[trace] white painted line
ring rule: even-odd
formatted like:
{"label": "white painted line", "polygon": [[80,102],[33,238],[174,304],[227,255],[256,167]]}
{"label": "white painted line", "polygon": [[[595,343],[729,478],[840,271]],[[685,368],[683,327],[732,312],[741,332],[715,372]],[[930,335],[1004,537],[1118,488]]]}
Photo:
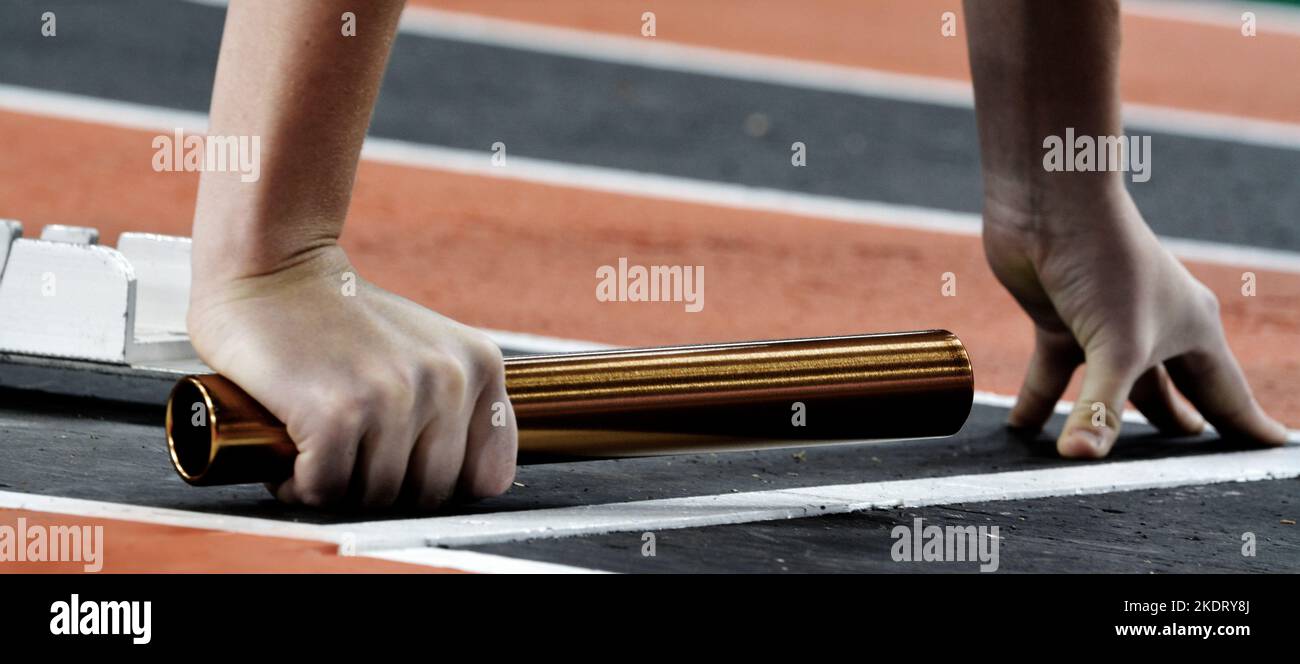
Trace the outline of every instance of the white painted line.
{"label": "white painted line", "polygon": [[[408,7],[402,17],[401,30],[409,34],[628,65],[731,79],[953,107],[974,108],[973,94],[968,81],[888,72],[866,68],[724,50],[716,48],[551,26],[422,7]],[[1185,135],[1300,150],[1300,125],[1245,117],[1142,104],[1125,104],[1125,123],[1132,129]]]}
{"label": "white painted line", "polygon": [[341,534],[323,531],[317,525],[167,508],[151,507],[100,501],[6,491],[0,491],[0,508],[54,513],[99,519],[114,519],[168,526],[214,530],[247,534],[342,543]]}
{"label": "white painted line", "polygon": [[[491,165],[490,152],[453,149],[386,139],[367,139],[363,152],[364,158],[377,162],[611,193],[615,194],[823,219],[832,221],[978,237],[983,222],[979,214],[810,194],[638,172],[548,161],[514,156],[505,168]],[[1188,239],[1160,237],[1162,242],[1178,257],[1204,263],[1257,270],[1300,273],[1300,253],[1289,251]]]}
{"label": "white painted line", "polygon": [[[0,491],[0,507],[98,518],[328,542],[339,545],[346,542],[364,555],[441,546],[458,546],[617,532],[659,530],[787,519],[866,510],[1107,493],[1223,483],[1300,477],[1300,444],[1280,448],[1127,462],[1083,463],[1047,469],[776,490],[476,515],[321,525]],[[519,572],[526,561],[467,560],[432,552],[393,554],[405,559],[448,568],[473,562],[473,571]],[[1300,432],[1291,431],[1290,440],[1300,443]]]}
{"label": "white painted line", "polygon": [[423,546],[464,546],[622,532],[638,532],[780,520],[870,510],[1095,494],[1300,477],[1300,445],[1281,448],[1150,460],[1073,465],[1047,469],[726,494],[514,512],[351,524],[345,527],[355,535],[357,549]]}
{"label": "white painted line", "polygon": [[[506,168],[491,165],[491,151],[462,150],[389,139],[367,138],[362,154],[364,159],[375,162],[624,195],[820,219],[850,223],[971,236],[979,236],[982,218],[977,214],[818,195],[520,157],[511,157]],[[171,132],[178,128],[198,133],[206,130],[206,117],[201,115],[0,84],[0,109],[141,130]],[[1175,255],[1186,260],[1252,270],[1300,273],[1300,253],[1280,250],[1186,239],[1161,238]]]}
{"label": "white painted line", "polygon": [[[1121,7],[1124,14],[1156,18],[1173,21],[1239,29],[1242,11],[1251,11],[1257,14],[1262,26],[1261,31],[1272,31],[1300,35],[1300,11],[1289,7],[1250,2],[1211,0],[1172,2],[1168,0],[1124,0]],[[230,0],[186,0],[194,4],[224,8],[228,6]],[[406,11],[439,11],[411,6]]]}
{"label": "white painted line", "polygon": [[173,132],[177,127],[193,133],[206,133],[208,121],[206,114],[167,108],[4,84],[0,84],[0,110],[129,129],[164,132]]}
{"label": "white painted line", "polygon": [[[643,38],[517,21],[463,12],[408,6],[403,14],[399,30],[421,36],[693,74],[961,108],[973,108],[973,94],[968,81],[906,74],[814,61],[757,54]],[[1300,150],[1300,124],[1142,104],[1124,104],[1125,122],[1129,129],[1175,134]],[[1255,4],[1241,7],[1234,15],[1231,7],[1188,7],[1185,2],[1169,8],[1166,3],[1139,3],[1132,7],[1129,0],[1122,7],[1127,14],[1240,29],[1240,11],[1255,11],[1259,17],[1261,34],[1272,32],[1300,35],[1300,23],[1294,10]],[[226,0],[189,0],[200,4],[224,6]]]}
{"label": "white painted line", "polygon": [[[177,527],[211,530],[251,535],[325,542],[340,545],[350,537],[348,529],[268,519],[245,517],[70,498],[0,491],[0,508],[67,515],[90,519],[108,519]],[[515,559],[502,556],[428,548],[415,551],[366,551],[362,556],[428,566],[458,569],[463,571],[489,573],[590,573],[596,570]]]}
{"label": "white painted line", "polygon": [[396,549],[365,553],[363,557],[388,560],[410,564],[457,569],[462,571],[501,574],[603,574],[607,572],[574,566],[532,561],[470,551],[442,549],[431,547],[414,547],[416,548]]}

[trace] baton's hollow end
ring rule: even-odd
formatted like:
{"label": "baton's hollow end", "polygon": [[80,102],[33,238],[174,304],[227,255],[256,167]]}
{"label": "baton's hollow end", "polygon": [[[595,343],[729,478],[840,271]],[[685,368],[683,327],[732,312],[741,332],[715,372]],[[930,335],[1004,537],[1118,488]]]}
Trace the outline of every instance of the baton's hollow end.
{"label": "baton's hollow end", "polygon": [[220,375],[196,375],[182,378],[171,392],[166,411],[167,443],[171,460],[177,472],[189,484],[199,486],[282,481],[291,477],[293,461],[297,452],[283,425],[248,394]]}

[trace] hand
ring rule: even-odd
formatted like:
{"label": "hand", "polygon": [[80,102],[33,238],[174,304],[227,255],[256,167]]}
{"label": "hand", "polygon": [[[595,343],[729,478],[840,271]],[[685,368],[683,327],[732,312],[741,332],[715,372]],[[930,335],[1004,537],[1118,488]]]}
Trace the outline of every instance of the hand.
{"label": "hand", "polygon": [[352,267],[339,246],[332,244],[309,251],[287,267],[268,274],[195,285],[187,322],[194,347],[206,364],[235,382],[283,422],[299,450],[292,478],[271,489],[279,500],[313,506],[354,504],[384,508],[400,501],[428,508],[438,507],[457,493],[481,498],[505,492],[514,478],[517,437],[514,417],[505,390],[501,351],[482,334],[355,277],[353,294],[345,294]]}
{"label": "hand", "polygon": [[[1225,438],[1275,445],[1285,443],[1286,428],[1262,412],[1226,342],[1216,297],[1158,243],[1121,185],[1118,191],[1077,201],[1055,201],[1033,216],[986,203],[984,245],[991,269],[1035,322],[1035,350],[1009,424],[1037,432],[1048,419],[1080,362],[1086,363],[1082,392],[1056,444],[1063,457],[1100,459],[1109,453],[1119,434],[1126,397],[1162,432],[1187,435],[1200,432],[1208,419]],[[1175,386],[1191,401],[1191,406],[1176,396]]]}

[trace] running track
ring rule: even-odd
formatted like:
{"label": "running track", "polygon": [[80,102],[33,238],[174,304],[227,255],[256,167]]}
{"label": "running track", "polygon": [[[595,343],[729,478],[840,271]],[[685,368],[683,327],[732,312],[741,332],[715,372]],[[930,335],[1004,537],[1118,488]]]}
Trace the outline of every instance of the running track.
{"label": "running track", "polygon": [[[978,172],[963,43],[938,34],[938,16],[958,2],[858,2],[751,3],[743,10],[701,12],[705,2],[519,2],[416,2],[404,26],[375,119],[344,243],[367,278],[461,320],[484,327],[613,344],[656,344],[941,327],[957,331],[971,350],[980,391],[1014,395],[1028,356],[1030,325],[985,267],[977,238]],[[1230,341],[1263,404],[1293,428],[1300,426],[1295,339],[1300,326],[1300,138],[1300,88],[1288,68],[1300,55],[1300,34],[1293,20],[1261,21],[1260,36],[1244,40],[1232,21],[1168,19],[1159,2],[1126,14],[1123,90],[1134,130],[1155,135],[1154,178],[1133,191],[1152,224],[1220,297]],[[176,125],[201,131],[220,31],[221,9],[215,5],[152,1],[106,3],[8,3],[0,41],[0,216],[24,220],[31,234],[44,222],[97,225],[110,243],[126,229],[187,235],[197,176],[150,171],[151,137]],[[1069,466],[1012,446],[998,428],[999,410],[984,406],[959,440],[898,445],[866,457],[891,466],[887,474],[863,467],[862,451],[818,450],[796,464],[784,453],[681,462],[711,467],[674,485],[663,459],[522,472],[524,486],[483,510],[533,509],[729,492],[739,477],[779,488]],[[110,521],[128,548],[110,558],[112,569],[390,569],[415,562],[331,556],[331,547],[257,534],[186,530],[190,542],[230,541],[230,558],[192,560],[172,524]],[[706,265],[708,295],[703,313],[686,314],[678,304],[601,304],[591,297],[594,269],[621,256],[641,263]],[[1297,535],[1279,521],[1295,511],[1295,481],[1249,484],[1250,500],[1233,501],[1220,487],[1191,485],[1213,505],[1202,518],[1229,533],[1243,519],[1270,521],[1292,554],[1278,568],[1295,570]],[[490,552],[620,570],[628,566],[573,547],[608,551],[610,535],[552,542],[565,550],[484,544]],[[2,482],[17,491],[114,501],[124,497],[115,487],[73,489],[65,476],[33,466]],[[136,422],[67,426],[88,436],[152,443],[146,416]],[[1185,519],[1191,507],[1119,492],[1120,512]],[[1187,455],[1188,445],[1138,440],[1117,451],[1119,460]],[[685,531],[733,551],[767,525]],[[163,507],[197,500],[177,485],[126,501]],[[61,16],[57,41],[23,27],[48,6]],[[1198,554],[1177,540],[1166,544],[1171,569],[1185,569]],[[972,513],[1050,513],[1057,498]],[[807,169],[789,167],[789,143],[797,139],[810,145]],[[219,501],[228,513],[250,504],[252,493],[232,490]],[[492,168],[489,146],[501,139],[511,152],[507,168]],[[636,497],[601,483],[641,477],[646,488]],[[657,12],[658,37],[640,37],[640,12]],[[49,407],[22,402],[5,411],[17,421]],[[959,297],[940,297],[944,272],[958,274]],[[1259,296],[1241,296],[1244,271],[1258,274]],[[567,496],[560,486],[583,486],[600,497]],[[77,404],[107,421],[121,417],[97,405]],[[1027,569],[1052,569],[1060,560],[1026,559]],[[85,513],[83,507],[51,504],[49,512]],[[572,28],[604,35],[575,41]],[[12,517],[60,518],[20,509]],[[151,469],[139,481],[167,482]],[[258,503],[256,519],[277,508]],[[23,427],[2,419],[0,433]]]}

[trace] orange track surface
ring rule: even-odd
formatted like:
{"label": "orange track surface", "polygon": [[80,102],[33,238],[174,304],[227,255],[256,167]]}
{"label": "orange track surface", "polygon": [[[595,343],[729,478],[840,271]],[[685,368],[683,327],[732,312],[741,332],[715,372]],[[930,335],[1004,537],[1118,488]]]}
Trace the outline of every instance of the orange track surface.
{"label": "orange track surface", "polygon": [[[24,510],[0,509],[0,525],[16,527],[18,518],[25,518],[27,528],[103,526],[103,539],[100,545],[104,573],[197,573],[201,572],[252,573],[453,573],[457,570],[406,564],[372,558],[338,556],[336,546],[321,542],[239,534],[201,529],[155,525],[136,522],[63,515]],[[83,562],[27,562],[0,563],[0,573],[81,573],[86,570]]]}
{"label": "orange track surface", "polygon": [[[969,80],[961,5],[957,0],[801,0],[692,1],[686,0],[409,0],[409,4],[641,38],[641,13],[656,12],[656,40],[951,79]],[[1124,44],[1121,61],[1121,91],[1126,101],[1300,123],[1300,86],[1278,83],[1294,80],[1293,64],[1300,61],[1300,35],[1271,33],[1266,22],[1261,22],[1256,37],[1242,37],[1239,22],[1226,23],[1221,27],[1125,14],[1123,21]],[[940,34],[941,15],[948,10],[958,14],[958,35],[947,39]]]}
{"label": "orange track surface", "polygon": [[[362,165],[344,242],[364,277],[469,324],[620,344],[660,344],[887,331],[942,327],[961,335],[971,351],[979,389],[1015,395],[1031,348],[1031,325],[987,269],[978,238],[876,227],[618,195],[370,163]],[[150,167],[152,133],[0,112],[0,215],[38,224],[69,223],[98,226],[110,244],[125,229],[189,235],[197,175],[153,172]],[[1286,352],[1300,331],[1300,275],[1259,272],[1258,298],[1240,295],[1241,269],[1192,264],[1191,270],[1220,296],[1229,339],[1266,408],[1293,427],[1300,425],[1300,395],[1293,390],[1300,359]],[[622,256],[634,264],[688,264],[705,266],[705,311],[687,314],[680,303],[602,303],[595,300],[596,270]],[[958,297],[940,297],[942,273],[958,275]]]}

